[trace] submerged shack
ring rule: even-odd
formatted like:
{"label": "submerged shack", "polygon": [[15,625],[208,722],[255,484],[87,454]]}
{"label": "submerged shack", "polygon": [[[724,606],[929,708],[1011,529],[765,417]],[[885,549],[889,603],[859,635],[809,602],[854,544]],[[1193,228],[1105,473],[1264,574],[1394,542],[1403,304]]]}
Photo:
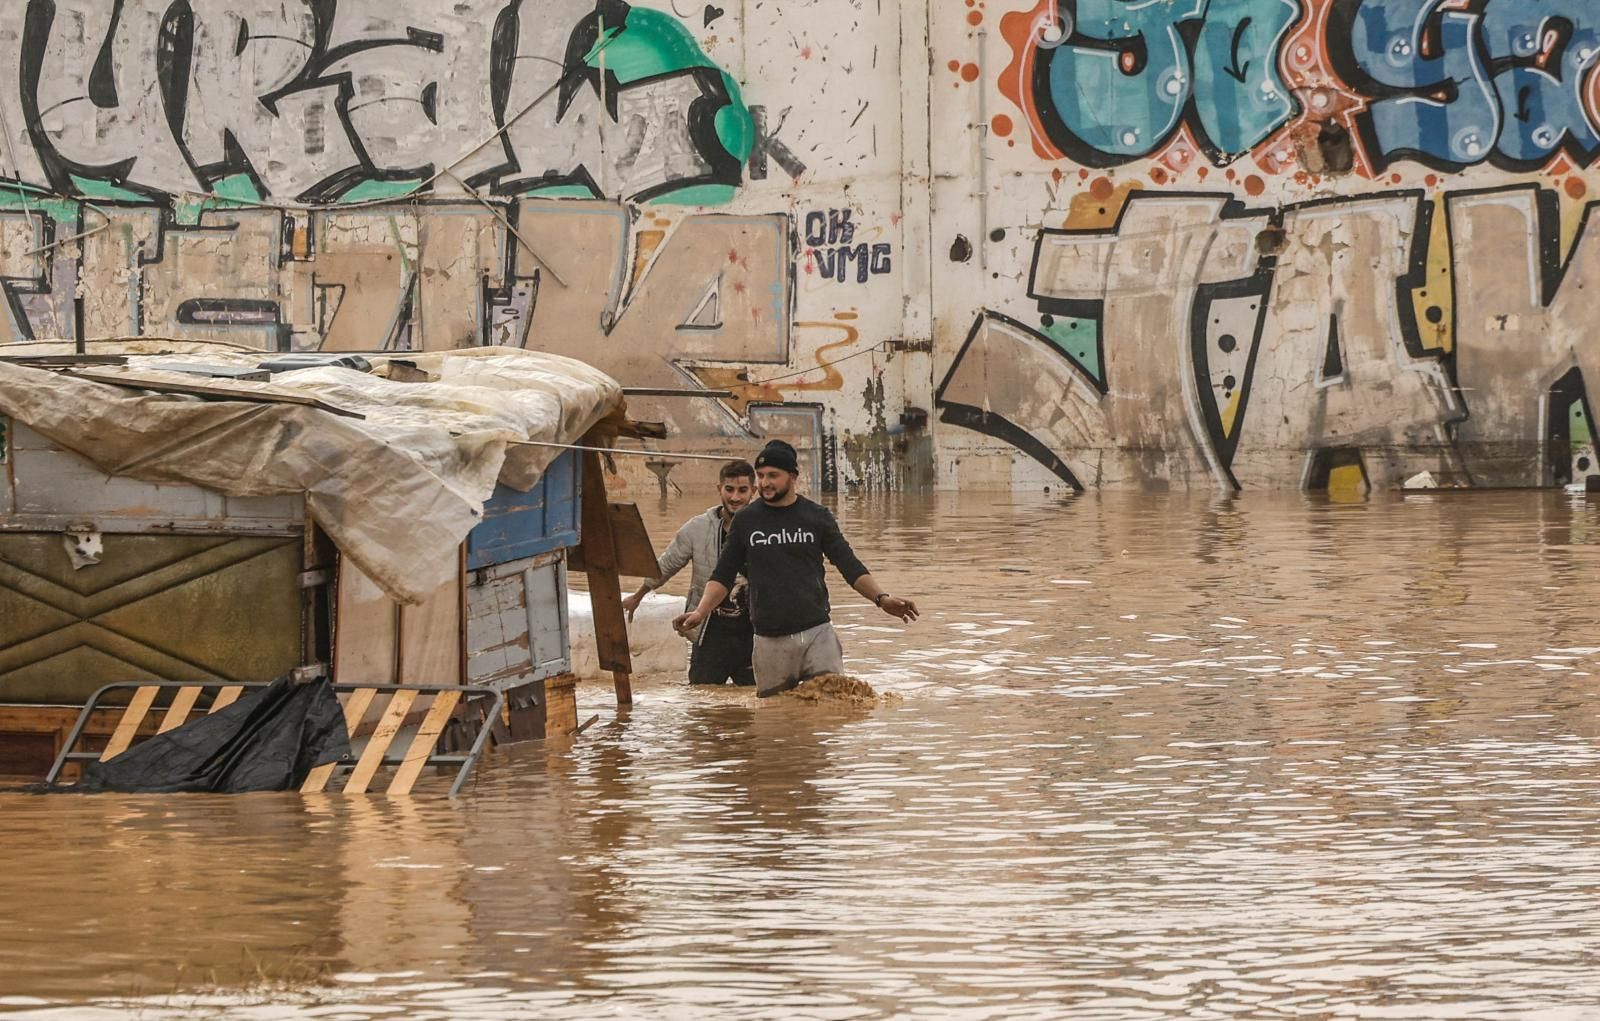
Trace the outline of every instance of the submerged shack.
{"label": "submerged shack", "polygon": [[[597,456],[572,447],[606,447],[631,430],[620,384],[584,363],[557,356],[505,348],[363,355],[273,355],[218,345],[145,341],[94,344],[87,355],[42,348],[0,360],[0,772],[41,774],[60,750],[88,697],[107,683],[159,681],[243,686],[288,676],[347,685],[467,684],[505,692],[502,736],[519,739],[572,730],[577,725],[566,609],[567,575],[590,522],[586,567],[598,592],[617,591],[615,546]],[[85,741],[107,740],[115,719],[86,720]],[[626,638],[610,663],[626,698]]]}

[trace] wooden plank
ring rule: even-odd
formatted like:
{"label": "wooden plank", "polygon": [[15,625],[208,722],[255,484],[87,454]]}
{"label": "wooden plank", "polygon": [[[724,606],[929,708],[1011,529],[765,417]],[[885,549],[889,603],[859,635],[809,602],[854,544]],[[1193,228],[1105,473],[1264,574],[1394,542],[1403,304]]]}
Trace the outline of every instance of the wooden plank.
{"label": "wooden plank", "polygon": [[347,556],[340,556],[338,563],[332,676],[338,684],[391,684],[396,682],[399,614],[395,603]]}
{"label": "wooden plank", "polygon": [[631,659],[625,615],[621,603],[621,590],[601,462],[597,452],[587,451],[582,454],[582,527],[581,546],[590,589],[599,667],[612,672],[619,705],[631,704]]}
{"label": "wooden plank", "polygon": [[449,691],[436,694],[427,715],[412,740],[405,757],[387,791],[388,795],[399,796],[409,794],[445,726],[448,722],[459,700],[461,692]]}
{"label": "wooden plank", "polygon": [[163,733],[181,726],[188,718],[202,690],[202,686],[192,685],[179,689],[162,719],[157,732]]}
{"label": "wooden plank", "polygon": [[608,510],[618,573],[628,577],[653,578],[658,574],[658,560],[648,533],[637,505],[632,503],[609,503]]}
{"label": "wooden plank", "polygon": [[350,777],[344,790],[345,794],[360,794],[366,792],[374,776],[380,767],[389,747],[402,725],[418,692],[413,690],[401,690],[395,692]]}
{"label": "wooden plank", "polygon": [[282,388],[267,390],[234,388],[215,383],[183,382],[164,377],[126,372],[114,372],[92,369],[69,370],[72,376],[99,383],[160,393],[188,395],[210,400],[233,401],[270,404],[287,404],[308,407],[335,415],[357,419],[365,419],[363,414],[331,404],[305,394]]}
{"label": "wooden plank", "polygon": [[732,390],[649,387],[626,387],[622,388],[624,396],[643,396],[697,398],[731,398],[733,394]]}
{"label": "wooden plank", "polygon": [[69,354],[61,355],[0,354],[0,361],[40,367],[79,366],[118,366],[126,364],[127,356],[122,355]]}
{"label": "wooden plank", "polygon": [[463,572],[457,569],[455,577],[430,593],[420,604],[401,606],[399,635],[400,659],[396,684],[461,684],[464,657]]}
{"label": "wooden plank", "polygon": [[[361,688],[350,693],[344,703],[343,710],[347,733],[353,733],[356,727],[364,717],[376,693],[376,688]],[[300,789],[301,793],[317,793],[322,791],[338,764],[333,762],[312,768]]]}
{"label": "wooden plank", "polygon": [[100,761],[106,761],[126,750],[155,699],[160,688],[153,686],[144,686],[136,689],[118,725],[101,756]]}
{"label": "wooden plank", "polygon": [[242,685],[231,685],[224,687],[219,691],[210,708],[209,713],[215,713],[225,708],[238,699],[244,690]]}

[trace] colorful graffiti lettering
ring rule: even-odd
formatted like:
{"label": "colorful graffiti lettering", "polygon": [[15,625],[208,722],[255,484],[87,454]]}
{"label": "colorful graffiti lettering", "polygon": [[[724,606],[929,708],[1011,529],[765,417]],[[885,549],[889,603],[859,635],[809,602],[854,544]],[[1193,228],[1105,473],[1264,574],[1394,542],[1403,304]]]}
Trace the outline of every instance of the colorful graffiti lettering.
{"label": "colorful graffiti lettering", "polygon": [[1329,22],[1330,52],[1334,67],[1369,104],[1356,118],[1366,148],[1376,170],[1404,157],[1447,170],[1491,160],[1510,169],[1531,169],[1543,164],[1562,150],[1586,164],[1600,151],[1600,140],[1583,94],[1600,53],[1600,15],[1590,6],[1574,2],[1493,2],[1476,9],[1447,9],[1441,0],[1339,0],[1332,5]]}
{"label": "colorful graffiti lettering", "polygon": [[[1355,466],[1373,486],[1395,486],[1421,470],[1476,485],[1549,485],[1596,473],[1585,381],[1600,378],[1600,362],[1587,338],[1581,287],[1600,270],[1600,237],[1585,227],[1595,205],[1588,205],[1565,258],[1554,193],[1531,185],[1457,193],[1435,201],[1421,191],[1397,191],[1251,211],[1218,194],[1132,194],[1112,229],[1043,230],[1035,240],[1027,316],[982,311],[936,390],[942,420],[1001,438],[1028,453],[1074,487],[1215,483],[1229,489],[1316,483],[1335,468]],[[1080,341],[1023,320],[1059,323],[1064,316],[1083,328]],[[1440,261],[1455,281],[1453,298],[1434,293]]]}
{"label": "colorful graffiti lettering", "polygon": [[1249,152],[1282,166],[1268,155],[1285,133],[1314,140],[1319,132],[1356,134],[1360,158],[1353,168],[1372,175],[1403,159],[1453,171],[1488,161],[1512,171],[1539,168],[1563,154],[1586,166],[1600,153],[1600,114],[1590,92],[1600,55],[1600,13],[1578,0],[1493,0],[1469,6],[1431,0],[1209,0],[1130,5],[1104,0],[1042,0],[1032,10],[1007,13],[1000,22],[1012,59],[998,80],[999,90],[1022,111],[1038,156],[1107,168],[1160,154],[1187,134],[1214,165],[1224,165]]}
{"label": "colorful graffiti lettering", "polygon": [[[506,196],[541,191],[643,201],[716,202],[730,199],[757,140],[754,120],[732,78],[708,59],[686,27],[671,15],[615,0],[463,0],[448,6],[417,1],[218,4],[57,1],[8,5],[0,20],[0,129],[6,137],[0,177],[53,195],[115,200],[209,194],[236,200],[311,202],[348,201],[471,187]],[[764,152],[785,156],[788,150],[768,139]]]}
{"label": "colorful graffiti lettering", "polygon": [[1087,166],[1113,166],[1157,152],[1186,121],[1200,144],[1219,163],[1228,162],[1264,140],[1296,112],[1296,105],[1277,69],[1278,44],[1301,13],[1298,0],[1190,0],[1186,2],[1130,5],[1107,0],[1082,0],[1069,11],[1070,25],[1064,27],[1055,0],[1046,0],[1033,10],[1004,16],[1001,29],[1014,48],[1014,63],[1001,75],[1001,89],[1023,109],[1035,130],[1034,143],[1047,158],[1067,157]]}
{"label": "colorful graffiti lettering", "polygon": [[[7,6],[0,24],[0,190],[0,342],[140,336],[225,340],[266,350],[441,349],[497,342],[573,354],[638,384],[681,389],[714,367],[788,363],[794,248],[789,217],[682,214],[673,207],[732,199],[746,169],[765,178],[769,163],[797,177],[806,168],[758,108],[747,108],[735,80],[709,60],[688,28],[671,14],[614,0],[465,0],[445,5],[419,0],[213,3],[44,0]],[[768,408],[710,402],[655,406],[646,398],[639,406],[690,434],[748,437]],[[820,430],[814,405],[782,409]]]}

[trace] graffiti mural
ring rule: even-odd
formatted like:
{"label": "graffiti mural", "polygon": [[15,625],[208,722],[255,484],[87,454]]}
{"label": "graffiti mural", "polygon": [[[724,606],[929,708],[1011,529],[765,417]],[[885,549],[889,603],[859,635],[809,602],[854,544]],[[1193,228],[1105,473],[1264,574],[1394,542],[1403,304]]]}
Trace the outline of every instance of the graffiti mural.
{"label": "graffiti mural", "polygon": [[[1476,485],[1531,486],[1566,483],[1596,474],[1585,380],[1600,379],[1600,348],[1591,340],[1583,286],[1600,278],[1600,241],[1587,225],[1595,203],[1585,206],[1571,244],[1563,247],[1555,192],[1519,185],[1455,193],[1436,203],[1421,191],[1401,191],[1256,209],[1217,194],[1133,193],[1110,229],[1047,229],[1037,235],[1027,291],[1034,324],[997,311],[981,312],[935,393],[943,420],[1002,439],[1030,455],[1073,487],[1162,483],[1246,488],[1315,483],[1333,456],[1352,456],[1371,486],[1392,488],[1419,471]],[[1456,280],[1447,330],[1430,264],[1442,260]]]}
{"label": "graffiti mural", "polygon": [[[788,215],[739,216],[681,210],[730,202],[746,176],[766,178],[770,166],[798,177],[806,167],[729,74],[709,59],[689,27],[670,13],[613,0],[468,0],[448,5],[403,0],[233,3],[30,0],[0,15],[0,225],[0,342],[139,336],[223,340],[268,350],[439,349],[500,342],[581,356],[639,385],[690,387],[717,367],[788,363],[794,253]],[[761,407],[706,402],[649,408],[689,433],[742,436],[761,431]]]}
{"label": "graffiti mural", "polygon": [[[945,306],[964,332],[946,341],[933,395],[940,422],[1007,446],[1070,486],[1327,487],[1340,479],[1382,489],[1425,477],[1428,485],[1543,486],[1600,481],[1591,419],[1600,363],[1584,322],[1585,288],[1600,282],[1590,218],[1600,137],[1600,14],[1570,0],[1223,0],[1128,5],[1099,0],[1020,0],[991,15],[982,2],[969,3],[973,41],[993,17],[1004,59],[991,85],[1004,105],[981,124],[1003,182],[984,199],[1010,209],[1013,190],[1037,188],[1042,202],[1022,219],[1021,243],[989,246],[981,307]],[[969,233],[950,231],[950,275],[973,264]],[[940,440],[958,450],[994,449],[943,431]]]}
{"label": "graffiti mural", "polygon": [[419,2],[133,3],[122,0],[36,0],[8,5],[0,20],[0,102],[5,142],[0,177],[59,196],[122,199],[215,195],[236,200],[310,202],[388,197],[440,186],[469,186],[505,196],[544,190],[645,201],[670,196],[698,203],[727,199],[755,142],[753,118],[732,78],[709,61],[685,26],[670,15],[615,0],[465,0],[448,6]]}
{"label": "graffiti mural", "polygon": [[684,449],[733,450],[768,432],[801,439],[828,481],[990,486],[1390,487],[1424,474],[1443,485],[1554,485],[1600,479],[1590,388],[1600,376],[1582,317],[1600,276],[1589,220],[1600,170],[1600,16],[1575,0],[986,0],[876,6],[848,0],[675,9],[668,0],[17,0],[0,17],[0,343],[133,336],[224,339],[268,350],[412,349],[511,343],[578,355],[636,387],[727,390],[719,399],[642,399],[634,411],[670,423]]}
{"label": "graffiti mural", "polygon": [[1600,62],[1600,11],[1579,0],[1492,0],[1468,5],[1442,0],[1205,0],[1133,5],[1104,0],[1043,0],[1000,19],[1011,60],[997,82],[1001,93],[1021,110],[1037,154],[1107,168],[1162,154],[1185,132],[1213,165],[1225,165],[1299,126],[1301,138],[1330,124],[1338,133],[1354,131],[1359,167],[1370,175],[1402,160],[1451,171],[1487,161],[1508,169],[1537,169],[1561,154],[1587,165],[1600,151],[1600,113],[1592,97],[1593,71]]}
{"label": "graffiti mural", "polygon": [[1184,123],[1216,162],[1226,162],[1261,142],[1295,112],[1295,103],[1277,70],[1276,53],[1279,42],[1301,11],[1298,0],[1189,0],[1185,2],[1130,5],[1109,0],[1084,0],[1072,6],[1046,0],[1031,11],[1003,17],[1001,30],[1014,49],[1013,64],[1002,73],[1000,89],[1023,109],[1041,156],[1064,156],[1086,166],[1112,166],[1157,152]]}
{"label": "graffiti mural", "polygon": [[[672,16],[613,0],[527,4],[520,0],[465,0],[446,11],[423,3],[149,3],[55,0],[11,5],[0,17],[0,79],[18,86],[0,92],[0,285],[5,294],[0,340],[212,333],[268,349],[483,343],[496,306],[513,301],[516,203],[548,195],[715,204],[731,198],[756,140],[754,120],[731,77],[708,61],[687,29]],[[766,150],[787,161],[787,149],[769,137]]]}

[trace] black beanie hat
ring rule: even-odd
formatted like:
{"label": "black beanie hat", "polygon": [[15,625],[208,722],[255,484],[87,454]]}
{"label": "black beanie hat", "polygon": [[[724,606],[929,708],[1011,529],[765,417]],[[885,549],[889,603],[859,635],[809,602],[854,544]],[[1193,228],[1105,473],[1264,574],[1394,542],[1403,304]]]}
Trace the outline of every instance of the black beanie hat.
{"label": "black beanie hat", "polygon": [[794,447],[782,440],[769,440],[754,462],[756,468],[768,467],[777,468],[795,474],[799,472],[797,454]]}

